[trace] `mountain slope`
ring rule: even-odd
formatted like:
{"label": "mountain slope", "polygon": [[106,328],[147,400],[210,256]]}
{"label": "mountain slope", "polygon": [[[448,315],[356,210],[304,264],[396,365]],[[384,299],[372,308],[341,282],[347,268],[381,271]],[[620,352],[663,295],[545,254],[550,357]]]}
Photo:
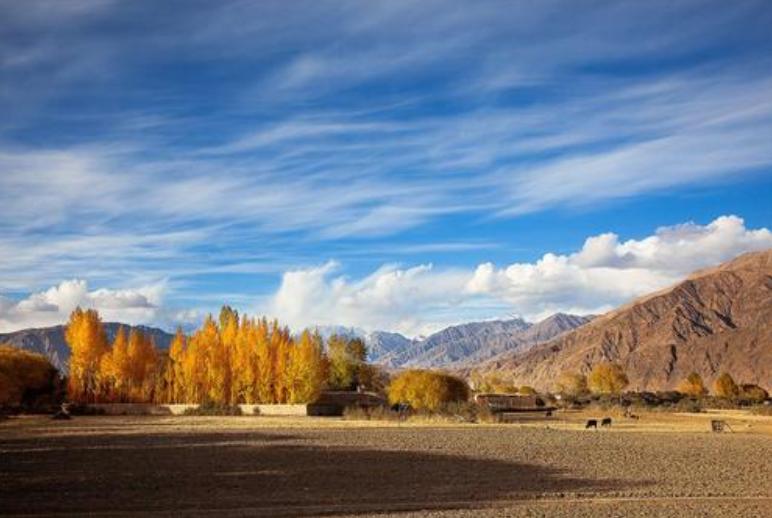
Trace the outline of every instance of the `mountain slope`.
{"label": "mountain slope", "polygon": [[369,357],[373,361],[380,362],[382,358],[396,357],[412,346],[416,341],[408,338],[398,333],[382,331],[376,331],[366,335],[365,339],[367,344]]}
{"label": "mountain slope", "polygon": [[556,378],[564,371],[589,372],[593,365],[602,361],[616,361],[626,369],[632,390],[651,390],[672,389],[692,371],[697,371],[709,385],[723,371],[729,372],[737,381],[756,383],[769,388],[772,384],[772,250],[743,255],[716,268],[700,271],[672,287],[644,297],[595,319],[586,325],[521,354],[506,354],[483,366],[483,370],[507,370],[520,383],[532,385],[541,390],[551,390]]}
{"label": "mountain slope", "polygon": [[[27,329],[5,334],[0,334],[0,344],[7,343],[23,349],[42,354],[49,358],[53,365],[61,370],[66,370],[66,366],[69,359],[69,350],[65,338],[65,325],[59,325],[43,328]],[[128,333],[131,329],[141,330],[144,334],[149,334],[154,340],[156,345],[162,349],[168,349],[173,336],[160,329],[144,326],[131,326],[118,323],[104,323],[104,328],[110,342],[114,339],[119,327],[123,326]]]}
{"label": "mountain slope", "polygon": [[393,367],[436,367],[455,368],[484,361],[506,352],[522,351],[536,344],[541,343],[589,321],[589,317],[582,317],[573,315],[557,314],[534,325],[519,319],[474,322],[446,328],[423,339],[405,343],[375,360],[379,363]]}

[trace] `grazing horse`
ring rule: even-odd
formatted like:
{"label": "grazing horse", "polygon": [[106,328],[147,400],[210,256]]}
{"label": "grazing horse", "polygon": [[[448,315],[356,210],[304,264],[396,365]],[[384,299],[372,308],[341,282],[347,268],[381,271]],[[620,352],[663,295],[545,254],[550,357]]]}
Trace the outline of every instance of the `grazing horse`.
{"label": "grazing horse", "polygon": [[606,417],[602,419],[601,424],[602,427],[611,427],[612,423],[612,419],[610,417]]}
{"label": "grazing horse", "polygon": [[597,429],[597,420],[595,419],[590,419],[592,420],[587,420],[586,424],[585,429],[593,428]]}

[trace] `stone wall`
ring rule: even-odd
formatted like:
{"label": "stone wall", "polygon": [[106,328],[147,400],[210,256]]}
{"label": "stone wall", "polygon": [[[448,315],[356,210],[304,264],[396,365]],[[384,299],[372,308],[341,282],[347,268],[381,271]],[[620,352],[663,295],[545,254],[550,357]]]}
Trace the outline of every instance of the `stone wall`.
{"label": "stone wall", "polygon": [[[92,404],[88,406],[101,414],[110,415],[182,415],[188,409],[196,409],[199,404],[155,404],[133,403],[116,403],[114,404]],[[239,406],[244,415],[281,416],[308,416],[308,405],[302,404],[243,404]]]}

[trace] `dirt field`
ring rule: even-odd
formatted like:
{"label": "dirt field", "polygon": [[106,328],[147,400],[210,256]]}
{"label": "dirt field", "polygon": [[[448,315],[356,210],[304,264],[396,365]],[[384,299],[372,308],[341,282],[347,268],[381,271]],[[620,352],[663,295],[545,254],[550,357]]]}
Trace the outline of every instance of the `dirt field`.
{"label": "dirt field", "polygon": [[54,422],[44,418],[21,418],[0,422],[0,515],[66,514],[125,515],[307,516],[318,515],[539,516],[772,516],[772,438],[769,418],[727,414],[736,433],[719,435],[706,432],[710,416],[645,416],[638,422],[617,423],[609,430],[583,431],[583,414],[572,414],[550,422],[538,421],[512,425],[401,425],[397,423],[348,422],[332,419],[244,417],[222,418],[182,417],[80,417],[68,422]]}

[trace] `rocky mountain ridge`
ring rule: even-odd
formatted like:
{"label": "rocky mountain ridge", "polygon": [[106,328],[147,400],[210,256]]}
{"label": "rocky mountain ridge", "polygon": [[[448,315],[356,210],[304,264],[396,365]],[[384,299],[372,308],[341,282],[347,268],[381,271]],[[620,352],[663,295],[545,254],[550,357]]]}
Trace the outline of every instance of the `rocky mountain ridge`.
{"label": "rocky mountain ridge", "polygon": [[743,255],[717,267],[696,272],[674,286],[643,297],[595,319],[587,324],[528,351],[504,354],[481,366],[481,371],[498,371],[512,377],[519,383],[531,385],[541,390],[552,390],[555,381],[562,372],[570,371],[588,373],[595,364],[606,360],[620,363],[628,375],[631,390],[656,390],[673,389],[692,371],[699,373],[708,385],[721,373],[728,372],[739,382],[755,383],[772,389],[772,250]]}

